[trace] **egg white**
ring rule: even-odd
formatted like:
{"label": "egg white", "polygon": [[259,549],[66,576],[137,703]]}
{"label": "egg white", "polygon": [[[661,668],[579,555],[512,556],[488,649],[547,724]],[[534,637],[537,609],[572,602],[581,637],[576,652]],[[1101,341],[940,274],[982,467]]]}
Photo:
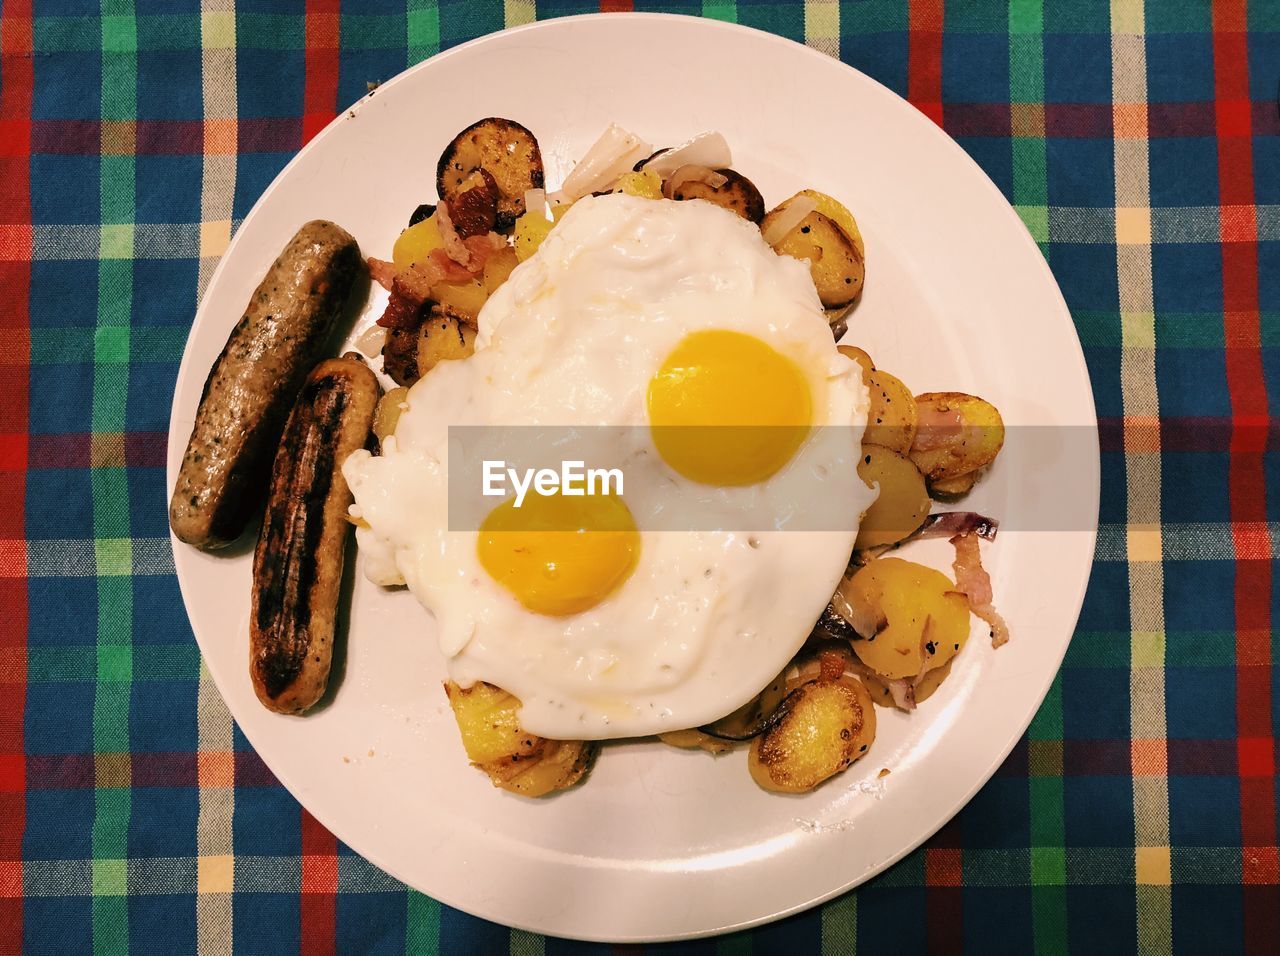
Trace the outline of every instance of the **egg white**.
{"label": "egg white", "polygon": [[[520,698],[522,728],[553,739],[598,739],[646,735],[703,724],[730,712],[757,693],[794,656],[829,599],[849,559],[861,515],[876,496],[857,477],[856,466],[869,398],[855,365],[837,352],[805,264],[773,253],[753,224],[704,201],[674,202],[610,195],[577,202],[538,249],[485,304],[473,357],[440,364],[411,389],[396,431],[379,457],[356,452],[343,468],[367,527],[357,531],[366,574],[378,584],[404,583],[434,616],[450,676],[464,686],[485,679]],[[640,526],[641,548],[634,574],[593,609],[568,617],[541,616],[526,609],[480,567],[476,530],[448,530],[449,425],[638,426],[609,430],[607,455],[625,466],[625,499]],[[711,328],[753,334],[796,362],[808,378],[814,402],[814,424],[852,427],[816,430],[784,469],[755,487],[711,487],[690,482],[666,466],[653,447],[645,423],[649,381],[684,336]],[[778,530],[761,532],[645,529],[657,514],[698,514],[700,527],[727,527],[749,506],[783,516],[805,508],[810,528],[818,506],[823,531]]]}

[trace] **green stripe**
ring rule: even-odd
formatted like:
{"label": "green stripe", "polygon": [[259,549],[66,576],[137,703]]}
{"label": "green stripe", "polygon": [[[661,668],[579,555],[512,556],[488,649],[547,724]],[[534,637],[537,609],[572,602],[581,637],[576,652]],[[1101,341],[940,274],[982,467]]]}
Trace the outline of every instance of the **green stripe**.
{"label": "green stripe", "polygon": [[193,644],[141,645],[130,651],[130,669],[126,673],[122,666],[101,668],[100,661],[105,654],[119,654],[124,648],[102,648],[83,646],[31,647],[28,652],[27,678],[30,683],[69,683],[101,680],[135,682],[196,681],[199,677],[200,658],[198,648]]}
{"label": "green stripe", "polygon": [[1062,678],[1060,673],[1054,680],[1044,702],[1033,719],[1028,731],[1029,745],[1034,759],[1041,756],[1044,744],[1057,743],[1057,773],[1037,760],[1036,772],[1029,774],[1030,870],[1034,940],[1037,952],[1062,952],[1066,949],[1065,898],[1066,866],[1064,812],[1064,790],[1061,772],[1061,742],[1063,729]]}
{"label": "green stripe", "polygon": [[[1010,0],[1008,12],[1010,101],[1016,111],[1023,104],[1042,104],[1044,99],[1043,0]],[[1047,163],[1044,136],[1013,135],[1010,139],[1012,154],[1012,179],[1013,203],[1042,252],[1047,258],[1050,239],[1047,188]]]}
{"label": "green stripe", "polygon": [[31,330],[31,360],[33,365],[72,365],[76,364],[127,365],[138,363],[176,363],[180,360],[189,332],[188,327],[144,326],[131,329],[107,325],[91,332],[88,328],[66,327],[35,328]]}
{"label": "green stripe", "polygon": [[738,19],[738,14],[736,0],[703,0],[702,7],[702,17],[736,23]]}
{"label": "green stripe", "polygon": [[517,929],[510,930],[509,951],[512,956],[541,956],[545,951],[545,938],[540,935]]}
{"label": "green stripe", "polygon": [[715,943],[716,956],[750,956],[753,952],[753,933],[748,930],[716,938]]}
{"label": "green stripe", "polygon": [[406,27],[407,65],[413,65],[439,52],[440,46],[440,27],[439,10],[434,0],[407,0]]}
{"label": "green stripe", "polygon": [[415,890],[408,889],[406,895],[406,929],[405,952],[411,956],[439,956],[440,913],[440,904],[434,900]]}
{"label": "green stripe", "polygon": [[857,921],[858,907],[856,890],[832,901],[824,906],[821,915],[821,951],[824,956],[854,956],[857,951]]}
{"label": "green stripe", "polygon": [[[98,752],[130,751],[129,714],[132,680],[132,579],[127,576],[132,564],[128,487],[124,468],[93,469],[92,492],[98,612],[95,697],[93,719],[94,749]],[[129,369],[119,359],[129,353],[134,233],[132,222],[136,208],[135,159],[131,156],[100,157],[100,222],[97,328],[93,337],[94,365],[91,423],[96,432],[121,432],[125,428]],[[95,789],[95,814],[92,834],[93,872],[92,932],[94,954],[124,952],[129,948],[127,889],[127,838],[132,798],[128,788]],[[103,0],[101,24],[101,116],[108,120],[127,120],[137,117],[137,26],[129,0]]]}

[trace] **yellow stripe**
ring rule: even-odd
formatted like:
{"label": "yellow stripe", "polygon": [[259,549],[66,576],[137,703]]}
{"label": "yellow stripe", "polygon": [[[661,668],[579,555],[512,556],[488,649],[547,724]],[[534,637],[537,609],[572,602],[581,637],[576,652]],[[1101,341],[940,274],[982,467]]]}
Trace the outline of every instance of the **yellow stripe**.
{"label": "yellow stripe", "polygon": [[[1158,768],[1167,767],[1163,565],[1157,560],[1130,562],[1131,680],[1131,737],[1143,751],[1144,772],[1133,777],[1138,952],[1163,953],[1172,946],[1169,833],[1169,798],[1167,778]],[[1151,248],[1151,223],[1148,142],[1144,136],[1114,138],[1117,256],[1122,341],[1121,376],[1123,409],[1127,420],[1153,420],[1158,414]],[[1148,97],[1144,30],[1145,14],[1143,0],[1113,0],[1111,8],[1113,101],[1126,111],[1143,110]],[[1128,534],[1128,554],[1146,559],[1161,554],[1161,464],[1159,455],[1126,454]],[[1125,116],[1129,125],[1141,117]]]}
{"label": "yellow stripe", "polygon": [[807,45],[838,59],[840,55],[840,5],[838,0],[806,0],[804,7],[804,17],[805,37]]}
{"label": "yellow stripe", "polygon": [[536,5],[535,0],[504,0],[504,14],[506,27],[511,27],[532,22],[536,19]]}

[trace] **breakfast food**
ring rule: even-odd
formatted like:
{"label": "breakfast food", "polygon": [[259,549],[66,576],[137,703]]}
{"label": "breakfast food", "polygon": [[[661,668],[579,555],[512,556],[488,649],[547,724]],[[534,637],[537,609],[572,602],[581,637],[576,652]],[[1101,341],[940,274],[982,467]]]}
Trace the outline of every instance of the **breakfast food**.
{"label": "breakfast food", "polygon": [[[767,791],[805,793],[866,756],[876,739],[876,706],[912,711],[940,687],[979,619],[996,647],[1007,639],[978,543],[995,539],[997,523],[973,512],[932,512],[934,502],[961,500],[990,469],[1004,442],[1003,420],[993,404],[963,392],[914,393],[861,348],[837,343],[866,283],[866,247],[853,213],[831,195],[805,188],[770,210],[716,132],[661,150],[619,126],[610,126],[553,193],[546,193],[541,149],[530,129],[490,116],[451,139],[436,165],[437,202],[416,206],[386,259],[368,258],[369,275],[387,291],[386,305],[355,342],[396,386],[380,398],[374,374],[353,356],[320,364],[304,389],[276,457],[270,504],[255,557],[250,669],[259,698],[270,709],[299,714],[320,698],[326,686],[347,523],[354,524],[367,579],[387,587],[405,586],[432,613],[449,674],[444,689],[468,760],[503,790],[531,798],[573,787],[587,775],[604,741],[655,735],[673,747],[743,755],[750,778]],[[509,470],[517,492],[482,503],[471,524],[455,515],[456,482],[475,468],[451,427],[498,433],[592,432],[592,465],[627,478],[627,489],[532,485],[533,468]],[[952,575],[887,554],[915,540],[939,537],[954,544]],[[563,442],[544,439],[537,447],[508,446],[513,465],[541,464]]]}
{"label": "breakfast food", "polygon": [[353,499],[340,470],[347,456],[367,442],[380,392],[376,376],[357,355],[322,361],[308,376],[290,416],[273,465],[267,509],[254,557],[254,580],[250,630],[250,671],[256,695],[267,708],[286,714],[305,712],[321,698],[327,686],[345,547],[351,529],[346,513]]}
{"label": "breakfast food", "polygon": [[355,240],[344,229],[328,221],[312,221],[300,228],[262,279],[209,375],[170,503],[170,524],[178,539],[204,549],[221,549],[238,538],[266,495],[268,473],[285,420],[303,382],[329,336],[360,271],[360,254]]}

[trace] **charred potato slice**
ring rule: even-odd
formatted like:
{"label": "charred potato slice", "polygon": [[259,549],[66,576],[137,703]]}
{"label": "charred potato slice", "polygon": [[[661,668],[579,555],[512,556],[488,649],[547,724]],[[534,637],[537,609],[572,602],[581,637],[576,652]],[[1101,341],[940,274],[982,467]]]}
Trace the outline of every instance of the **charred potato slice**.
{"label": "charred potato slice", "polygon": [[541,748],[530,756],[513,755],[488,764],[479,765],[490,777],[496,787],[527,797],[539,797],[573,786],[586,774],[599,751],[598,743],[583,741],[560,741],[543,739]]}
{"label": "charred potato slice", "polygon": [[758,225],[765,219],[764,201],[758,189],[749,179],[731,168],[715,170],[728,179],[721,187],[713,187],[700,181],[687,181],[672,190],[671,198],[677,201],[703,199],[725,208]]}
{"label": "charred potato slice", "polygon": [[475,329],[458,315],[441,309],[437,307],[423,324],[418,338],[415,363],[419,376],[424,375],[442,361],[462,359],[471,355],[474,351]]}
{"label": "charred potato slice", "polygon": [[[810,272],[822,304],[826,310],[841,310],[855,301],[862,291],[865,275],[864,260],[854,242],[835,221],[815,210],[773,246],[776,252],[809,262]],[[778,216],[794,198],[770,211],[761,224],[762,231],[767,233],[772,219]]]}
{"label": "charred potato slice", "polygon": [[877,369],[870,372],[866,379],[870,395],[871,403],[868,413],[868,422],[862,442],[887,448],[901,455],[907,455],[916,436],[918,421],[918,414],[916,401],[907,387],[896,377],[882,370]]}
{"label": "charred potato slice", "polygon": [[488,292],[481,279],[469,279],[461,282],[441,282],[434,285],[431,291],[431,297],[438,307],[460,318],[472,326],[478,326],[478,314],[487,300]]}
{"label": "charred potato slice", "polygon": [[835,680],[819,679],[803,684],[791,692],[783,702],[779,716],[771,728],[753,742],[748,759],[749,772],[756,783],[766,790],[797,793],[810,790],[825,780],[842,771],[867,752],[875,736],[875,712],[870,695],[858,679],[843,677]]}
{"label": "charred potato slice", "polygon": [[856,572],[842,591],[860,615],[870,618],[878,617],[885,622],[874,635],[852,643],[852,649],[862,663],[884,677],[892,680],[909,678],[946,665],[964,645],[968,638],[970,617],[967,599],[944,573],[916,563],[888,557],[871,561]]}
{"label": "charred potato slice", "polygon": [[527,757],[538,751],[545,742],[543,738],[523,732],[516,721],[520,702],[514,696],[488,683],[478,682],[466,690],[450,680],[444,686],[457,723],[468,758],[476,764],[486,764],[513,756]]}
{"label": "charred potato slice", "polygon": [[904,539],[921,526],[930,511],[930,503],[923,477],[910,460],[888,449],[874,445],[863,445],[858,470],[860,477],[868,486],[879,485],[879,496],[863,516],[855,546],[859,550],[893,544]]}
{"label": "charred potato slice", "polygon": [[714,754],[719,754],[731,751],[735,746],[733,742],[716,738],[695,729],[688,729],[660,734],[659,739],[668,745],[682,749],[694,749],[701,750]]}
{"label": "charred potato slice", "polygon": [[837,200],[827,194],[811,189],[806,189],[800,194],[811,198],[817,205],[817,211],[836,222],[845,233],[854,243],[860,256],[865,257],[865,249],[863,240],[855,219],[850,210]]}
{"label": "charred potato slice", "polygon": [[929,494],[934,499],[943,502],[949,503],[957,501],[966,496],[976,484],[982,473],[980,469],[957,477],[927,482]]}
{"label": "charred potato slice", "polygon": [[403,410],[402,406],[407,397],[408,391],[407,387],[398,387],[386,392],[379,401],[375,411],[373,423],[373,431],[380,445],[389,436],[394,433],[399,418]]}
{"label": "charred potato slice", "polygon": [[933,392],[915,396],[919,427],[909,454],[922,473],[932,481],[943,481],[973,472],[991,463],[1001,450],[1004,439],[1004,424],[998,408],[983,399],[963,392]]}
{"label": "charred potato slice", "polygon": [[411,387],[419,378],[418,360],[420,325],[407,328],[393,328],[388,330],[382,350],[384,370],[399,386]]}
{"label": "charred potato slice", "polygon": [[837,351],[849,358],[859,365],[862,370],[864,377],[870,373],[876,370],[873,362],[869,354],[864,350],[856,346],[842,345],[837,345]]}
{"label": "charred potato slice", "polygon": [[508,231],[525,211],[524,195],[526,190],[544,187],[544,169],[537,140],[528,129],[511,120],[491,117],[473,124],[457,134],[440,157],[437,168],[437,189],[439,197],[452,203],[476,169],[483,169],[491,175],[498,189],[495,228],[502,232]]}

